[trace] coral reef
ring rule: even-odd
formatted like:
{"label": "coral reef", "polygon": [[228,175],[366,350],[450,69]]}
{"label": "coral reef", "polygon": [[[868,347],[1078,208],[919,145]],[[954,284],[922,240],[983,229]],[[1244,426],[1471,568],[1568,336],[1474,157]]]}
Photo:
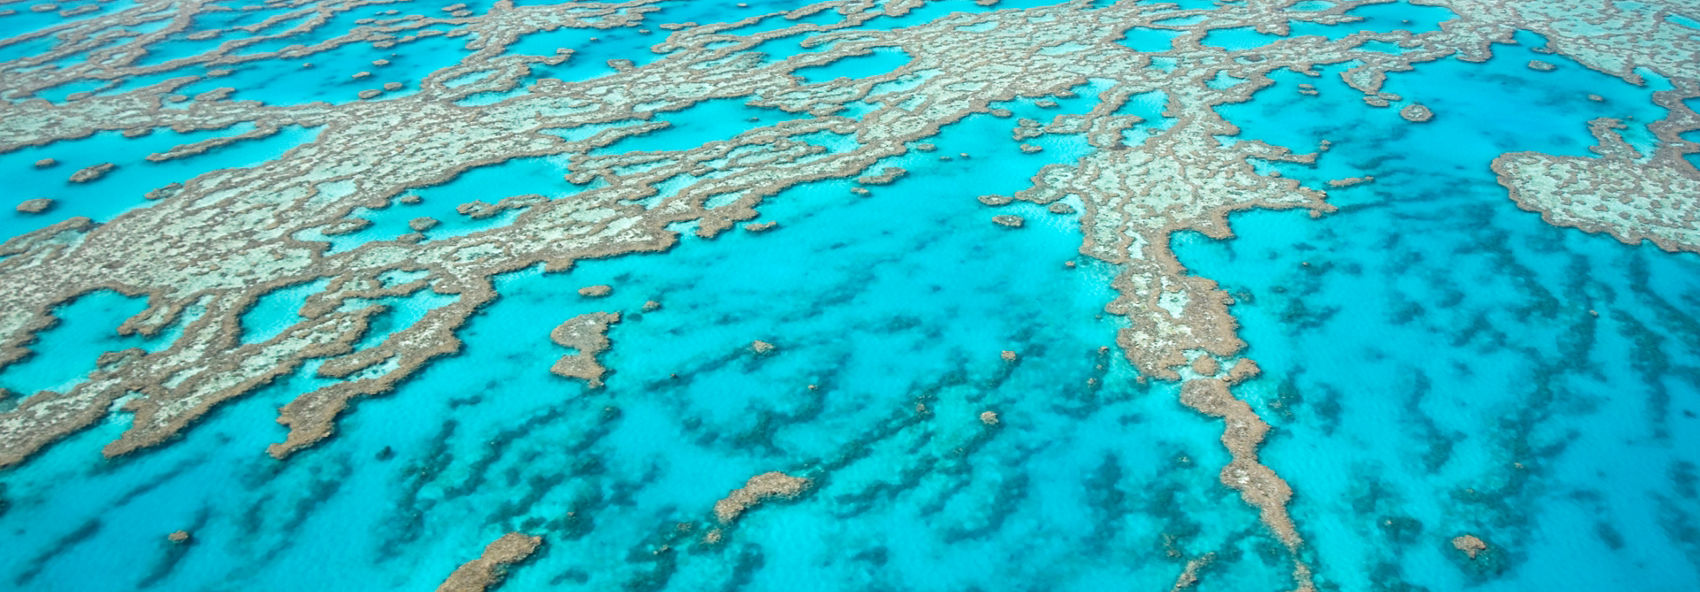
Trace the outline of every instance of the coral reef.
{"label": "coral reef", "polygon": [[734,490],[727,496],[714,504],[714,514],[721,523],[728,524],[735,522],[744,512],[765,502],[770,499],[787,499],[796,497],[810,486],[810,480],[775,471],[751,477],[744,486]]}
{"label": "coral reef", "polygon": [[1625,142],[1618,133],[1624,123],[1607,119],[1594,121],[1591,128],[1599,143],[1592,149],[1599,157],[1562,157],[1536,153],[1510,153],[1495,159],[1493,168],[1520,208],[1541,213],[1548,223],[1608,234],[1630,245],[1647,240],[1665,250],[1700,252],[1700,199],[1700,170],[1682,159],[1674,149],[1662,148],[1646,163],[1639,162],[1643,156]]}
{"label": "coral reef", "polygon": [[1180,592],[1196,585],[1199,580],[1199,572],[1215,560],[1215,554],[1211,553],[1189,560],[1186,564],[1183,572],[1179,575],[1171,588],[1171,592]]}
{"label": "coral reef", "polygon": [[27,214],[40,214],[49,210],[54,204],[54,200],[47,198],[32,198],[19,203],[16,207],[16,212]]}
{"label": "coral reef", "polygon": [[1414,103],[1405,107],[1400,110],[1400,116],[1409,121],[1416,123],[1426,122],[1432,119],[1434,115],[1432,111],[1424,105]]}
{"label": "coral reef", "polygon": [[609,327],[621,320],[620,313],[599,312],[580,315],[568,320],[557,326],[550,334],[551,340],[558,345],[575,349],[577,353],[563,356],[550,367],[550,372],[563,377],[585,380],[590,388],[601,388],[606,369],[598,360],[598,356],[610,346],[610,340],[605,336]]}
{"label": "coral reef", "polygon": [[438,592],[483,592],[498,586],[504,577],[508,566],[522,562],[531,556],[542,544],[542,538],[515,532],[511,532],[488,544],[480,557],[461,565],[437,588]]}
{"label": "coral reef", "polygon": [[102,163],[81,169],[73,173],[69,178],[69,182],[74,183],[86,183],[95,181],[101,178],[117,167],[110,163]]}
{"label": "coral reef", "polygon": [[1477,558],[1478,554],[1488,549],[1488,545],[1483,540],[1472,534],[1463,534],[1452,539],[1451,543],[1454,548],[1463,553],[1470,559],[1473,560]]}
{"label": "coral reef", "polygon": [[1220,479],[1223,484],[1240,492],[1247,503],[1259,508],[1263,521],[1283,544],[1295,550],[1303,541],[1285,507],[1292,494],[1291,487],[1273,471],[1259,462],[1256,452],[1270,428],[1245,402],[1229,393],[1228,383],[1214,378],[1203,378],[1184,382],[1180,402],[1202,413],[1224,419],[1225,428],[1221,441],[1231,454],[1232,461],[1221,470]]}

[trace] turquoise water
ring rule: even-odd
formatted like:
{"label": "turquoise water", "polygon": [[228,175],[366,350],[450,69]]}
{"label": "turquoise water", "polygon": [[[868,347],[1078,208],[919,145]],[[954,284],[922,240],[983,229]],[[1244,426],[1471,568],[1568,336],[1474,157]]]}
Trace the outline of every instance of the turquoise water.
{"label": "turquoise water", "polygon": [[1346,12],[1348,16],[1358,17],[1363,20],[1337,25],[1325,25],[1308,22],[1295,22],[1290,29],[1290,36],[1316,35],[1336,39],[1362,31],[1381,33],[1405,31],[1415,34],[1439,30],[1441,24],[1454,18],[1455,14],[1445,7],[1416,4],[1406,1],[1397,0],[1384,3],[1361,5]]}
{"label": "turquoise water", "polygon": [[[1018,232],[993,225],[974,192],[1018,190],[1039,166],[1072,156],[1060,147],[1035,155],[1005,155],[1007,170],[992,178],[968,161],[943,162],[922,155],[898,161],[911,175],[860,199],[842,181],[808,186],[779,195],[765,213],[778,230],[689,242],[667,254],[589,263],[564,276],[523,271],[500,279],[501,300],[467,326],[465,354],[432,367],[394,395],[361,403],[334,440],[279,465],[259,456],[282,429],[253,429],[308,378],[300,378],[223,409],[177,444],[91,470],[87,461],[117,426],[82,434],[7,475],[8,517],[32,516],[12,532],[27,555],[8,556],[2,567],[16,585],[116,589],[142,584],[195,588],[218,582],[254,590],[287,586],[428,587],[494,535],[515,527],[563,532],[549,552],[512,576],[516,590],[567,581],[598,589],[657,577],[682,590],[735,578],[753,555],[764,559],[751,585],[762,589],[821,576],[853,587],[905,584],[922,590],[989,586],[1007,578],[1046,579],[1081,589],[1129,578],[1159,582],[1176,568],[1151,541],[1163,533],[1189,533],[1193,552],[1274,544],[1255,535],[1256,516],[1215,483],[1215,467],[1227,461],[1209,421],[1178,407],[1171,388],[1135,389],[1126,363],[1097,349],[1112,343],[1117,322],[1100,314],[1112,269],[1084,260],[1071,271],[1079,236],[1071,218],[1013,206],[1031,222]],[[668,533],[756,472],[833,470],[832,482],[809,501],[750,516],[724,550],[680,551],[666,562],[648,558],[657,545],[689,546]],[[664,303],[655,313],[632,313],[610,333],[616,344],[604,362],[616,371],[605,391],[588,392],[545,371],[564,350],[537,346],[555,321],[595,310],[635,310],[647,298]],[[934,139],[943,153],[971,152],[1006,133],[1007,121],[981,116]],[[1281,564],[1253,561],[1222,575],[1223,581],[1265,588],[1282,582]],[[161,538],[177,527],[192,527],[199,539],[233,541],[181,550]],[[293,316],[300,293],[293,290],[252,314]],[[560,296],[598,282],[618,287],[607,301]],[[993,549],[1020,547],[1043,563],[999,562]],[[987,429],[975,416],[993,408],[1018,432]],[[745,353],[754,338],[776,343],[781,353],[764,359]],[[298,541],[335,539],[340,559]],[[912,407],[922,400],[935,418],[920,422]],[[1022,352],[1014,368],[998,358],[1004,349]],[[884,214],[899,205],[911,214],[899,224]],[[1075,387],[1089,377],[1105,386],[1086,393]],[[97,517],[74,518],[89,506],[107,508]],[[1179,507],[1143,494],[1155,487]],[[316,569],[331,559],[348,571]],[[793,529],[830,531],[828,540]],[[884,437],[868,442],[870,424]]]}
{"label": "turquoise water", "polygon": [[302,319],[299,312],[311,296],[325,290],[329,284],[328,277],[280,288],[267,293],[251,306],[241,319],[242,341],[246,343],[261,343],[276,337]]}
{"label": "turquoise water", "polygon": [[[131,209],[147,205],[146,192],[220,169],[259,165],[313,139],[317,130],[290,126],[266,137],[238,140],[203,153],[160,161],[148,161],[147,156],[168,152],[175,147],[211,139],[232,137],[253,130],[252,124],[240,124],[224,129],[181,133],[162,129],[138,138],[126,138],[119,132],[101,132],[88,138],[26,148],[0,154],[0,170],[5,174],[7,202],[0,212],[0,235],[8,238],[80,215],[102,222]],[[97,180],[83,183],[70,183],[69,178],[80,169],[105,163],[115,164],[115,168]],[[55,201],[51,209],[41,214],[28,214],[15,211],[16,202],[44,197]],[[48,167],[35,166],[42,159],[53,159],[57,163]]]}
{"label": "turquoise water", "polygon": [[1439,30],[1440,24],[1455,17],[1451,11],[1443,7],[1421,5],[1398,1],[1384,3],[1361,5],[1346,12],[1346,15],[1362,19],[1348,23],[1332,25],[1305,21],[1293,21],[1289,23],[1289,32],[1287,36],[1262,33],[1251,27],[1242,27],[1212,30],[1199,42],[1204,45],[1219,47],[1231,51],[1259,48],[1288,38],[1314,35],[1333,40],[1362,32],[1385,33],[1403,31],[1415,34]]}
{"label": "turquoise water", "polygon": [[1250,27],[1235,28],[1214,30],[1207,34],[1199,43],[1232,51],[1242,50],[1259,47],[1285,39],[1284,36],[1262,33]]}
{"label": "turquoise water", "polygon": [[[1694,450],[1700,450],[1700,383],[1689,369],[1700,363],[1700,326],[1691,312],[1700,296],[1700,259],[1551,227],[1510,203],[1486,169],[1493,156],[1520,149],[1581,156],[1593,141],[1582,122],[1599,116],[1659,118],[1649,92],[1575,66],[1544,74],[1523,67],[1535,54],[1502,45],[1488,64],[1439,63],[1394,76],[1390,89],[1426,103],[1438,114],[1419,127],[1405,124],[1390,110],[1365,107],[1349,88],[1318,82],[1321,97],[1286,100],[1290,85],[1266,89],[1275,98],[1221,109],[1247,136],[1297,146],[1333,141],[1314,169],[1282,169],[1315,188],[1347,175],[1374,174],[1376,182],[1330,193],[1341,211],[1316,222],[1296,213],[1247,213],[1233,218],[1237,239],[1221,243],[1184,235],[1175,240],[1182,259],[1195,273],[1224,280],[1265,377],[1252,383],[1253,403],[1282,433],[1265,447],[1264,458],[1300,492],[1293,509],[1328,580],[1344,589],[1366,589],[1387,578],[1431,589],[1692,589],[1700,584],[1696,571],[1677,569],[1649,575],[1643,566],[1691,564],[1697,557],[1692,532]],[[1480,564],[1464,563],[1445,541],[1462,532],[1516,543],[1517,551]],[[1530,135],[1534,123],[1561,119],[1578,123]]]}
{"label": "turquoise water", "polygon": [[[87,294],[55,309],[53,313],[60,323],[32,345],[33,355],[24,361],[10,366],[0,378],[0,387],[24,396],[47,390],[63,392],[80,381],[96,367],[99,353],[109,351],[119,351],[137,347],[152,351],[170,343],[171,334],[164,334],[149,338],[136,335],[123,336],[116,333],[116,327],[146,308],[145,298],[127,297],[117,292],[106,290]],[[14,405],[20,401],[0,401],[0,405]]]}
{"label": "turquoise water", "polygon": [[[1081,135],[1045,134],[1027,154],[1010,141],[1018,120],[1088,114],[1119,81],[1084,75],[1071,96],[990,102],[1011,116],[972,115],[857,174],[899,166],[909,172],[891,184],[861,187],[851,178],[802,184],[765,200],[753,221],[778,223],[762,233],[736,228],[711,240],[686,235],[669,252],[584,261],[556,274],[535,266],[495,277],[496,298],[455,334],[465,345],[383,396],[357,400],[327,441],[278,462],[264,452],[287,435],[277,408],[333,380],[316,375],[321,360],[216,410],[167,444],[113,460],[99,455],[129,424],[121,411],[0,474],[0,589],[429,590],[499,535],[515,530],[543,536],[544,549],[510,573],[505,590],[1167,590],[1188,560],[1214,552],[1198,591],[1291,590],[1289,553],[1217,474],[1229,460],[1219,422],[1180,405],[1177,384],[1142,382],[1114,343],[1126,320],[1105,312],[1119,268],[1081,255],[1081,217],[1022,202],[989,208],[977,196],[1020,192],[1045,165],[1071,165],[1094,150]],[[1182,231],[1171,242],[1189,273],[1221,282],[1262,376],[1234,391],[1275,427],[1261,457],[1294,487],[1291,513],[1307,543],[1299,551],[1323,590],[1700,590],[1700,258],[1549,225],[1510,202],[1488,164],[1506,151],[1588,156],[1590,119],[1626,119],[1625,139],[1647,152],[1658,143],[1646,126],[1667,116],[1650,98],[1673,84],[1650,72],[1641,88],[1533,48],[1546,41],[1524,31],[1485,64],[1448,58],[1390,75],[1385,90],[1404,97],[1389,108],[1371,108],[1326,65],[1318,78],[1280,70],[1250,101],[1217,109],[1240,135],[1305,153],[1331,142],[1313,165],[1258,163],[1329,195],[1339,211],[1314,220],[1302,212],[1237,212],[1230,241]],[[149,204],[144,192],[220,169],[254,166],[316,139],[321,129],[297,128],[161,163],[146,155],[252,127],[126,137],[114,131],[0,153],[8,203],[0,213],[0,240],[82,215],[102,223]],[[522,204],[490,217],[467,216],[458,205],[530,196],[569,200],[592,185],[567,182],[574,160],[558,156],[509,159],[403,192],[419,200],[351,210],[369,227],[322,239],[330,256],[410,234],[409,221],[429,217],[426,244],[506,226],[530,210]],[[235,97],[279,105],[351,102],[359,90],[404,81],[399,97],[468,54],[467,38],[431,37],[385,49],[361,43],[302,59],[263,60],[178,92],[236,86]],[[520,37],[509,55],[575,54],[560,66],[534,65],[508,99],[539,79],[589,80],[617,73],[608,59],[656,64],[668,23],[756,21],[721,33],[739,36],[840,20],[831,10],[794,20],[780,15],[803,2],[748,3],[663,2],[643,28],[567,28]],[[39,392],[74,387],[108,350],[168,348],[178,326],[151,337],[116,333],[147,301],[102,289],[52,309],[62,323],[41,333],[33,356],[0,369],[0,414]],[[677,152],[813,116],[753,106],[741,95],[646,115],[669,126],[588,153],[598,158]],[[556,324],[591,312],[618,312],[599,390],[548,372],[568,352],[548,338]],[[716,500],[767,470],[815,479],[807,495],[745,514],[718,545],[704,542]],[[259,299],[239,320],[242,344],[277,338],[331,281],[310,274]],[[1328,26],[1294,22],[1290,36],[1438,30],[1449,10],[1394,2],[1351,10],[1365,22]],[[350,300],[346,308],[383,308],[354,347],[368,350],[458,298],[425,287],[406,296]],[[791,71],[804,85],[885,75],[916,58],[896,47]],[[1175,128],[1174,92],[1136,93],[1116,113],[1146,120],[1120,133],[1129,147]],[[916,26],[958,11],[1026,9],[1060,2],[947,0],[865,24],[871,31]],[[1165,52],[1193,21],[1170,20],[1120,41],[1134,52]],[[345,12],[308,38],[268,41],[255,50],[323,40],[393,6],[386,4]],[[1241,28],[1211,31],[1202,43],[1230,50],[1258,49],[1280,38]],[[802,32],[751,47],[775,62],[804,53]],[[858,149],[856,135],[826,131],[798,138],[842,154]],[[185,39],[166,42],[156,64],[217,46]],[[870,96],[900,104],[920,78],[877,85]],[[1448,542],[1467,532],[1493,548],[1470,562]],[[105,161],[118,167],[94,183],[69,184],[71,172]],[[0,31],[29,31],[54,20],[24,14],[0,20]],[[257,24],[267,12],[208,15],[208,25]],[[1397,111],[1415,101],[1434,110],[1433,121],[1411,125]],[[57,200],[44,214],[15,213],[11,205],[38,196]],[[620,123],[556,130],[579,141]],[[1374,182],[1335,190],[1327,181],[1366,175]],[[992,223],[1002,213],[1022,216],[1019,230]],[[606,284],[611,296],[586,298],[577,289]],[[179,528],[194,532],[191,545],[166,541]],[[1532,58],[1559,65],[1552,73],[1526,68]],[[1397,45],[1371,41],[1363,49],[1398,54]],[[50,101],[94,86],[47,90]],[[768,356],[750,351],[756,339],[777,346]],[[664,198],[695,175],[660,185]],[[1245,84],[1223,73],[1212,86]]]}

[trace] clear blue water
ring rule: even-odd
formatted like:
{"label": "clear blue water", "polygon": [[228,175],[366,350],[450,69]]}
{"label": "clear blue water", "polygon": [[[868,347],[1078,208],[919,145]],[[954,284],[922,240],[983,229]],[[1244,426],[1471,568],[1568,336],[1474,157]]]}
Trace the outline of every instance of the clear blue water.
{"label": "clear blue water", "polygon": [[[33,354],[22,362],[9,366],[4,374],[0,374],[0,386],[24,397],[46,390],[63,392],[83,379],[88,373],[96,368],[99,353],[139,347],[153,352],[170,342],[171,334],[167,333],[148,338],[137,335],[118,335],[116,330],[125,320],[142,312],[146,307],[145,298],[129,297],[111,290],[103,290],[84,295],[54,309],[53,315],[60,320],[57,326],[43,335],[31,347]],[[19,401],[0,401],[0,404],[14,404]]]}
{"label": "clear blue water", "polygon": [[[285,436],[276,408],[325,383],[316,363],[215,411],[169,444],[111,461],[98,452],[127,426],[121,413],[0,474],[0,588],[24,590],[242,589],[430,589],[494,538],[513,529],[543,535],[545,549],[512,572],[505,589],[848,590],[1165,589],[1191,556],[1218,554],[1197,590],[1288,590],[1292,564],[1238,494],[1219,485],[1221,423],[1181,407],[1173,384],[1143,384],[1113,347],[1122,319],[1103,313],[1116,268],[1081,256],[1079,218],[1024,204],[987,208],[976,196],[1020,191],[1043,165],[1072,163],[1090,149],[1079,136],[1043,136],[1028,155],[1008,140],[1016,119],[1087,113],[1114,81],[1093,78],[1049,108],[1030,98],[992,104],[1012,117],[972,116],[925,140],[938,147],[875,164],[910,172],[859,197],[851,180],[815,182],[769,198],[758,217],[776,229],[688,239],[667,253],[583,262],[566,274],[527,269],[497,277],[499,297],[457,333],[466,345],[385,396],[357,401],[329,440],[279,463],[263,452]],[[1309,186],[1370,173],[1376,182],[1328,192],[1340,211],[1317,220],[1297,211],[1236,213],[1228,242],[1181,232],[1172,242],[1191,273],[1221,281],[1264,376],[1237,390],[1275,429],[1261,456],[1293,485],[1304,557],[1325,589],[1690,590],[1699,588],[1700,320],[1700,258],[1549,226],[1508,200],[1487,164],[1506,151],[1587,155],[1590,118],[1630,118],[1629,141],[1650,147],[1645,125],[1665,115],[1649,98],[1668,82],[1637,87],[1530,48],[1544,42],[1525,32],[1485,64],[1446,59],[1388,78],[1405,102],[1375,110],[1326,66],[1318,79],[1282,71],[1252,101],[1219,109],[1240,135],[1305,152],[1332,142],[1314,166],[1265,165]],[[128,138],[113,132],[0,154],[10,201],[0,214],[5,239],[79,215],[104,221],[145,206],[145,191],[221,168],[253,166],[315,137],[302,128],[159,164],[145,155],[245,128]],[[188,89],[237,86],[237,96],[278,104],[344,100],[389,80],[416,83],[465,54],[465,41],[437,37],[382,50],[361,44],[300,60],[260,62]],[[462,203],[531,194],[570,199],[563,158],[524,158],[470,170],[440,185],[410,189],[421,201],[353,212],[373,225],[329,240],[335,253],[406,234],[409,219],[434,217],[427,242],[509,224],[523,209],[480,220],[454,211]],[[145,308],[143,300],[99,290],[54,310],[65,322],[41,335],[34,358],[0,369],[1,411],[33,392],[73,386],[106,350],[165,348],[174,336],[118,336],[116,327]],[[655,62],[665,22],[732,20],[796,8],[797,2],[751,2],[749,8],[666,2],[648,32],[569,29],[523,37],[509,52],[544,57],[563,47],[579,53],[530,77],[586,80],[611,73],[607,59]],[[687,149],[802,116],[749,106],[738,96],[654,115],[670,127],[617,142],[598,155]],[[547,372],[565,350],[547,338],[556,323],[598,310],[624,314],[610,334],[607,386],[593,390]],[[750,476],[773,469],[818,479],[809,496],[747,514],[718,547],[700,543],[714,503]],[[241,320],[244,343],[275,338],[329,282],[311,279],[267,294]],[[1436,29],[1446,10],[1401,3],[1355,8],[1364,24],[1294,25],[1292,35]],[[350,305],[386,307],[357,347],[369,348],[455,298],[428,290]],[[896,49],[795,71],[807,82],[883,75],[911,59]],[[1123,135],[1129,145],[1173,127],[1166,92],[1132,96],[1119,112],[1147,120]],[[910,27],[975,5],[951,0],[869,28]],[[1132,29],[1124,42],[1135,51],[1164,51],[1181,31]],[[1249,30],[1211,32],[1205,43],[1238,50],[1274,41]],[[1447,541],[1468,531],[1495,546],[1483,561],[1465,561]],[[103,161],[120,166],[93,184],[67,184],[70,172]],[[780,60],[803,51],[796,34],[753,48]],[[19,215],[9,205],[36,196],[59,201],[47,214]],[[1396,114],[1409,101],[1433,108],[1435,120],[1414,126]],[[843,152],[856,138],[824,131],[806,140]],[[784,28],[788,19],[769,16],[730,35]],[[1023,215],[1019,231],[992,224],[994,214]],[[608,298],[580,298],[579,287],[614,285]],[[166,533],[192,530],[194,544],[170,545]],[[758,338],[779,348],[763,358],[748,351]],[[1535,57],[1561,66],[1551,73],[1526,68]],[[996,10],[1056,4],[1003,1]],[[1000,414],[998,428],[977,419],[987,409]],[[326,36],[366,13],[340,16]]]}
{"label": "clear blue water", "polygon": [[1162,52],[1172,49],[1174,39],[1184,34],[1184,30],[1176,29],[1172,30],[1162,29],[1133,28],[1125,32],[1121,43],[1136,51],[1143,52]]}
{"label": "clear blue water", "polygon": [[1250,27],[1238,27],[1240,28],[1220,29],[1212,30],[1199,42],[1204,45],[1219,47],[1231,51],[1235,51],[1261,47],[1285,39],[1285,36],[1262,33]]}
{"label": "clear blue water", "polygon": [[1200,42],[1204,45],[1218,47],[1231,51],[1248,50],[1279,42],[1287,38],[1315,35],[1334,40],[1361,32],[1386,33],[1405,31],[1415,34],[1438,30],[1440,24],[1455,17],[1451,11],[1443,7],[1421,5],[1400,1],[1362,5],[1345,12],[1349,16],[1357,17],[1362,20],[1335,25],[1331,25],[1304,21],[1290,21],[1287,36],[1262,33],[1251,27],[1243,27],[1211,30]]}
{"label": "clear blue water", "polygon": [[[1692,313],[1700,299],[1700,258],[1552,227],[1507,201],[1487,166],[1501,152],[1528,150],[1580,156],[1593,141],[1582,122],[1598,116],[1660,118],[1649,91],[1572,65],[1550,74],[1528,70],[1528,45],[1499,47],[1486,65],[1447,61],[1394,76],[1389,89],[1433,107],[1435,120],[1412,127],[1390,110],[1366,107],[1332,75],[1319,78],[1320,98],[1304,98],[1291,90],[1298,76],[1263,91],[1274,97],[1220,109],[1246,136],[1301,148],[1332,140],[1315,168],[1289,167],[1282,171],[1318,189],[1329,179],[1373,173],[1375,183],[1329,192],[1341,211],[1318,221],[1299,213],[1247,213],[1233,217],[1236,240],[1216,243],[1195,235],[1175,239],[1182,259],[1196,274],[1224,279],[1254,356],[1267,373],[1252,385],[1253,404],[1280,432],[1264,449],[1264,459],[1300,492],[1292,506],[1327,579],[1344,589],[1371,589],[1377,580],[1394,579],[1430,589],[1694,589],[1700,574],[1681,568],[1649,575],[1646,565],[1691,565],[1696,557],[1692,535],[1694,450],[1700,450],[1700,380],[1686,370],[1700,362],[1700,325]],[[1516,546],[1492,563],[1464,564],[1445,541],[1464,532]],[[1529,129],[1547,120],[1576,122],[1539,135]]]}
{"label": "clear blue water", "polygon": [[241,341],[245,343],[261,343],[276,337],[303,319],[299,312],[311,296],[325,290],[330,284],[329,278],[321,278],[316,280],[283,287],[267,293],[251,306],[241,319]]}
{"label": "clear blue water", "polygon": [[[690,241],[667,254],[586,263],[566,276],[524,271],[500,279],[501,300],[466,327],[466,353],[432,367],[392,396],[361,403],[331,442],[279,464],[260,456],[282,428],[261,428],[277,404],[312,381],[301,377],[220,410],[177,444],[100,466],[88,462],[118,425],[85,432],[7,475],[8,494],[18,550],[0,566],[22,587],[53,583],[87,589],[223,584],[258,590],[289,586],[428,587],[493,536],[513,528],[559,528],[568,533],[509,582],[518,590],[585,578],[593,589],[648,577],[661,566],[624,558],[648,553],[677,521],[701,521],[701,511],[757,471],[834,469],[832,486],[810,501],[755,514],[738,527],[732,552],[765,556],[758,589],[824,576],[852,587],[903,584],[929,590],[994,585],[1006,578],[1052,578],[1078,589],[1129,577],[1155,581],[1173,576],[1151,541],[1164,532],[1190,531],[1200,553],[1235,544],[1256,549],[1255,515],[1215,482],[1215,467],[1226,461],[1212,423],[1177,406],[1171,389],[1134,390],[1130,367],[1097,349],[1112,343],[1117,321],[1100,313],[1113,269],[1087,261],[1070,271],[1080,237],[1071,217],[1011,205],[1031,222],[1018,232],[993,225],[976,192],[1018,190],[1041,165],[1079,156],[1056,144],[1042,153],[1000,155],[1007,169],[990,178],[974,163],[915,156],[891,163],[912,173],[859,199],[844,181],[807,186],[779,195],[763,213],[779,230]],[[605,391],[592,392],[546,373],[561,348],[539,347],[554,321],[595,310],[628,310],[604,362],[616,372]],[[1007,134],[1008,120],[979,116],[934,139],[943,153],[974,152]],[[668,575],[679,590],[728,579],[740,563],[680,554]],[[250,313],[253,328],[287,323],[304,296],[294,288]],[[1281,564],[1252,562],[1221,577],[1261,587],[1282,581]],[[160,537],[174,528],[192,526],[198,540],[230,540],[232,544],[174,548]],[[992,549],[1019,547],[1048,558],[1043,564],[1004,563]],[[591,301],[560,295],[600,282],[618,286],[614,297]],[[1024,435],[998,435],[976,417],[993,408]],[[336,539],[345,573],[319,569],[334,551],[299,541]],[[777,343],[780,354],[758,360],[744,352],[754,338]],[[1171,509],[1139,495],[1158,487],[1183,506]],[[914,525],[925,507],[930,526],[890,536],[899,525]],[[1022,363],[1010,369],[998,356],[1005,348],[1022,352]],[[936,419],[918,422],[912,407],[926,400]],[[1095,376],[1106,386],[1093,394],[1073,386]],[[870,425],[891,434],[884,442],[865,443]],[[647,298],[664,303],[656,313],[632,312]],[[791,530],[831,531],[833,544]],[[912,214],[901,221],[885,216],[895,206]],[[1036,499],[1055,511],[1025,510]],[[1146,562],[1112,562],[1132,552]],[[387,446],[395,458],[373,460]],[[1150,516],[1120,516],[1147,507]]]}
{"label": "clear blue water", "polygon": [[[176,147],[210,139],[234,136],[253,130],[252,124],[240,124],[225,129],[181,133],[162,129],[138,138],[125,138],[121,132],[101,132],[87,138],[25,148],[0,154],[0,173],[5,176],[7,201],[0,210],[0,236],[8,238],[81,215],[102,222],[129,210],[149,203],[145,196],[148,191],[193,178],[213,170],[254,166],[275,158],[294,147],[312,141],[318,130],[291,126],[263,138],[241,140],[195,155],[155,162],[147,160],[148,155],[167,152]],[[83,183],[70,183],[72,174],[84,168],[104,163],[116,164],[116,168],[96,180]],[[35,198],[54,199],[52,209],[39,215],[16,212],[16,203]],[[49,167],[36,167],[36,162],[50,158],[58,163]]]}
{"label": "clear blue water", "polygon": [[1290,36],[1316,35],[1336,39],[1362,31],[1381,33],[1405,31],[1415,34],[1439,30],[1441,24],[1456,17],[1448,8],[1410,3],[1406,0],[1382,3],[1361,5],[1346,12],[1348,16],[1358,17],[1363,20],[1337,25],[1325,25],[1308,22],[1293,22],[1290,28]]}

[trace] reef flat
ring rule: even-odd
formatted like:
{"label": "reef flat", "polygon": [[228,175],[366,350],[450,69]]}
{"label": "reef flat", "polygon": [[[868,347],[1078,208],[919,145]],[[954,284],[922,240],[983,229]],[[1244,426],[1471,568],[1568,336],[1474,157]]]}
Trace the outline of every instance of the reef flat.
{"label": "reef flat", "polygon": [[[1659,586],[1700,585],[1694,482],[1700,402],[1700,170],[1700,9],[1682,1],[1385,1],[835,0],[820,2],[255,2],[141,0],[0,6],[0,170],[18,177],[0,230],[0,523],[25,541],[0,558],[0,574],[20,588],[201,587],[220,580],[265,590],[327,583],[300,568],[340,526],[366,525],[342,574],[369,587],[429,587],[489,541],[528,548],[464,564],[466,590],[493,584],[496,565],[515,562],[510,587],[783,588],[801,581],[834,589],[1094,588],[1109,582],[1151,589],[1510,588],[1544,584],[1568,553],[1551,542],[1586,537],[1612,566],[1558,587],[1635,586],[1634,566],[1660,566]],[[1663,481],[1609,492],[1585,486],[1594,461],[1562,460],[1567,433],[1644,460]],[[1579,505],[1616,510],[1639,529],[1602,523],[1543,531],[1541,515]],[[147,566],[104,580],[70,572],[103,550]],[[1645,403],[1644,413],[1589,419],[1612,391]],[[1400,412],[1354,404],[1409,396]],[[1427,227],[1433,242],[1413,247],[1403,228]],[[194,545],[149,547],[189,528]]]}

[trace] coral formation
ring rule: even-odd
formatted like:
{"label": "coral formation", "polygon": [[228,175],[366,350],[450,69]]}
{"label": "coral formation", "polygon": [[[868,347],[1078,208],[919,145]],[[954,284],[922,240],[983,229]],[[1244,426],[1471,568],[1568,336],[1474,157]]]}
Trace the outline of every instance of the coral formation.
{"label": "coral formation", "polygon": [[1215,553],[1211,553],[1189,560],[1171,588],[1171,592],[1180,592],[1196,585],[1199,580],[1199,572],[1215,560]]}
{"label": "coral formation", "polygon": [[54,200],[47,198],[32,198],[19,203],[16,207],[16,212],[27,214],[40,214],[49,210],[54,204]]}
{"label": "coral formation", "polygon": [[1220,479],[1223,484],[1240,492],[1246,502],[1260,509],[1262,520],[1286,546],[1295,550],[1303,542],[1287,510],[1286,504],[1292,495],[1291,488],[1275,472],[1258,461],[1257,450],[1270,428],[1245,402],[1229,393],[1228,383],[1214,378],[1188,380],[1182,387],[1181,402],[1201,413],[1223,419],[1226,426],[1221,440],[1230,452],[1232,460],[1221,472]]}
{"label": "coral formation", "polygon": [[117,167],[111,163],[102,163],[81,169],[73,173],[69,178],[69,182],[74,183],[85,183],[92,182],[101,178]]}
{"label": "coral formation", "polygon": [[511,532],[488,544],[480,557],[463,564],[450,574],[438,588],[438,592],[483,592],[497,586],[504,578],[508,567],[526,560],[542,545],[542,538],[515,532]]}
{"label": "coral formation", "polygon": [[1495,160],[1492,167],[1519,207],[1540,213],[1548,223],[1608,234],[1632,245],[1646,239],[1664,250],[1700,252],[1700,198],[1700,172],[1671,148],[1662,148],[1646,163],[1641,162],[1643,155],[1627,144],[1618,132],[1625,126],[1618,120],[1604,119],[1593,122],[1591,127],[1598,143],[1593,149],[1598,157],[1564,157],[1528,152],[1506,154]]}
{"label": "coral formation", "polygon": [[746,511],[763,503],[767,500],[776,498],[785,499],[793,498],[800,494],[811,485],[808,479],[791,476],[781,472],[774,471],[751,477],[744,486],[734,490],[727,496],[714,504],[714,512],[717,519],[724,524],[730,524]]}
{"label": "coral formation", "polygon": [[1463,553],[1470,559],[1475,560],[1480,552],[1487,550],[1488,546],[1482,539],[1472,534],[1463,534],[1452,539],[1451,543],[1454,548]]}
{"label": "coral formation", "polygon": [[592,389],[602,387],[606,368],[598,361],[598,356],[610,346],[611,342],[606,336],[608,328],[622,319],[619,313],[598,312],[579,315],[560,324],[550,334],[551,340],[558,345],[575,349],[577,353],[566,355],[557,360],[549,370],[553,373],[563,377],[585,380]]}

